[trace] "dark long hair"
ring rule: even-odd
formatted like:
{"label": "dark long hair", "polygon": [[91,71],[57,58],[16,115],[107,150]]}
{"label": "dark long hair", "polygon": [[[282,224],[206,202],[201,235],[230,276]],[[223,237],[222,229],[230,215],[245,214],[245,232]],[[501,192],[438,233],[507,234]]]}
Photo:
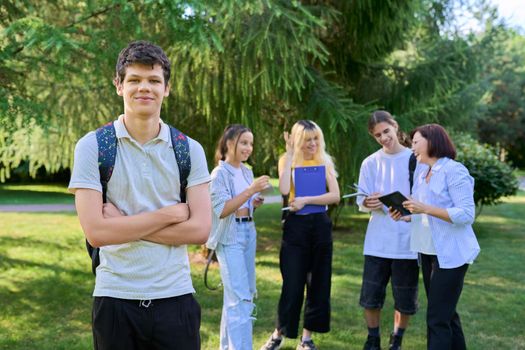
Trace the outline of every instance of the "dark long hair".
{"label": "dark long hair", "polygon": [[243,133],[247,132],[251,132],[251,129],[243,125],[239,124],[233,124],[226,126],[221,137],[218,142],[215,153],[215,163],[217,166],[220,160],[225,160],[226,154],[228,151],[227,142],[231,140],[235,140],[235,151],[236,153],[237,144],[240,137]]}
{"label": "dark long hair", "polygon": [[406,147],[411,147],[411,138],[405,133],[401,131],[398,124],[390,113],[384,110],[375,110],[371,115],[368,121],[368,130],[371,135],[373,135],[373,130],[377,124],[382,123],[380,122],[385,122],[398,129],[397,133],[397,137],[400,144]]}

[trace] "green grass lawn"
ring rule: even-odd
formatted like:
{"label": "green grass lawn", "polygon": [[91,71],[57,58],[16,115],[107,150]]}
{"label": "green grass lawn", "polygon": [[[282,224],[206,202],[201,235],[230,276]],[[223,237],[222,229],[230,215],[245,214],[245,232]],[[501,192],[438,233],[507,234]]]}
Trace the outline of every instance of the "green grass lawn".
{"label": "green grass lawn", "polygon": [[74,196],[67,192],[67,185],[59,184],[10,184],[8,185],[4,184],[0,186],[0,205],[7,204],[74,204]]}
{"label": "green grass lawn", "polygon": [[[89,259],[85,251],[83,235],[75,215],[67,213],[0,213],[0,349],[92,349],[90,324],[91,296],[93,285]],[[470,267],[466,277],[464,291],[458,308],[462,319],[469,349],[525,349],[525,282],[525,271],[523,267],[525,252],[525,192],[498,206],[485,208],[475,225],[482,251],[475,264]],[[367,215],[353,214],[346,208],[335,235],[332,287],[332,331],[324,335],[314,335],[319,348],[327,350],[361,349],[366,335],[366,329],[358,302],[361,279],[363,234],[367,220]],[[259,297],[257,302],[258,316],[254,326],[254,346],[258,349],[273,330],[281,282],[278,264],[278,251],[280,243],[279,204],[263,206],[256,214],[258,229],[257,282]],[[197,297],[203,309],[201,330],[203,350],[218,349],[219,326],[222,303],[222,291],[206,291],[202,282],[203,263],[198,259],[199,247],[192,247],[192,270]],[[426,301],[421,287],[420,294],[420,311],[412,320],[404,340],[403,349],[424,350],[426,342],[425,313]],[[392,325],[392,297],[388,295],[382,325],[382,334],[385,342]],[[284,349],[295,350],[296,340],[288,340]]]}

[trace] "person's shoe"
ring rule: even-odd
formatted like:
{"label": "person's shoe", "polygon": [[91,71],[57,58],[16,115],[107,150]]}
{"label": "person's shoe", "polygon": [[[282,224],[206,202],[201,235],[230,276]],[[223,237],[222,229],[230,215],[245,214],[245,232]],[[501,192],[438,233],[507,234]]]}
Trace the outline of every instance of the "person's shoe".
{"label": "person's shoe", "polygon": [[390,337],[389,346],[389,350],[401,350],[402,338],[402,336],[394,335],[396,334],[391,333]]}
{"label": "person's shoe", "polygon": [[274,338],[272,334],[268,340],[260,349],[261,350],[276,350],[280,349],[284,342],[284,338],[283,337],[279,338]]}
{"label": "person's shoe", "polygon": [[363,350],[381,350],[380,343],[380,337],[368,335],[368,336],[367,340],[364,345]]}
{"label": "person's shoe", "polygon": [[308,339],[310,340],[302,341],[300,342],[297,347],[296,350],[317,350],[317,348],[314,343],[312,339]]}

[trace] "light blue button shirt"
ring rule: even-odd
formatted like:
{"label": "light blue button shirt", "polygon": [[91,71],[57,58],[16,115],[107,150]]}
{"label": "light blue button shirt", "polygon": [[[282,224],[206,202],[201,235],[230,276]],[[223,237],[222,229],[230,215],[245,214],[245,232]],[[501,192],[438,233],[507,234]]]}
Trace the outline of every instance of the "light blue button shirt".
{"label": "light blue button shirt", "polygon": [[[440,268],[455,268],[474,261],[479,253],[480,248],[472,227],[475,217],[475,207],[473,194],[474,188],[474,180],[464,165],[451,159],[445,157],[439,159],[432,168],[432,175],[430,179],[428,195],[426,204],[437,207],[446,209],[452,222],[451,223],[429,215],[429,221],[433,240]],[[423,184],[428,168],[422,167],[415,180],[414,187],[414,192],[418,192],[418,187]]]}
{"label": "light blue button shirt", "polygon": [[[224,161],[220,161],[218,166],[214,168],[211,175],[210,190],[212,209],[212,227],[210,235],[206,245],[209,249],[215,249],[218,243],[227,244],[237,243],[235,215],[233,214],[221,219],[220,216],[227,201],[233,198],[238,194],[235,192],[234,177],[234,170],[233,166]],[[243,164],[241,164],[242,173],[249,185],[253,182],[253,172]],[[253,202],[250,198],[249,203],[249,215],[253,216]]]}

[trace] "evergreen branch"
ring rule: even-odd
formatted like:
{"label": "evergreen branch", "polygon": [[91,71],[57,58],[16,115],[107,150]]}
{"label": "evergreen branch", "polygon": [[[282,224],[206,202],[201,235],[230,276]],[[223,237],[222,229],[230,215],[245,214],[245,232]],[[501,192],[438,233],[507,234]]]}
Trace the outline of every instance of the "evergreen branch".
{"label": "evergreen branch", "polygon": [[[80,23],[81,23],[90,19],[106,13],[115,8],[117,8],[121,6],[121,4],[120,3],[116,3],[94,12],[76,21],[75,21],[64,27],[66,29],[68,29],[73,27]],[[132,2],[134,0],[128,0],[128,2]]]}

